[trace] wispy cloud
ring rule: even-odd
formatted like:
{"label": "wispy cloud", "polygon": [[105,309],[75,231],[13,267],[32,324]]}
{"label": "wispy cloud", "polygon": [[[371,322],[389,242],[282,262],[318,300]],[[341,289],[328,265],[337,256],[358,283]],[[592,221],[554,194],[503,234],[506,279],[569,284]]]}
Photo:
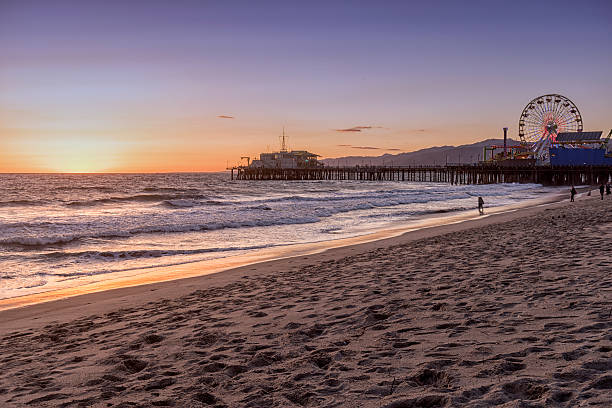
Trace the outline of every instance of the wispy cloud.
{"label": "wispy cloud", "polygon": [[360,132],[364,130],[366,130],[378,128],[383,128],[380,126],[353,126],[355,127],[340,129],[334,129],[335,131],[340,132]]}
{"label": "wispy cloud", "polygon": [[401,151],[401,149],[395,148],[388,148],[369,146],[356,146],[348,144],[339,144],[338,147],[347,147],[352,149],[365,150],[374,150],[395,151]]}
{"label": "wispy cloud", "polygon": [[234,119],[234,116],[224,115],[218,115],[217,118],[228,119]]}

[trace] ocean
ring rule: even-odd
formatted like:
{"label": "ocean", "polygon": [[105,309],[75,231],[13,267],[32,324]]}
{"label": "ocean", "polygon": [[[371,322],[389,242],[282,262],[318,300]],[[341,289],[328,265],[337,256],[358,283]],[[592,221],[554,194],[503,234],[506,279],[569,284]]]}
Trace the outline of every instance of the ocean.
{"label": "ocean", "polygon": [[531,184],[510,184],[453,186],[440,183],[342,181],[231,181],[228,173],[138,174],[0,174],[0,299],[47,291],[59,285],[63,287],[79,286],[86,281],[110,279],[117,274],[143,273],[142,269],[226,258],[253,253],[263,249],[347,238],[389,228],[422,218],[476,209],[478,195],[484,197],[486,207],[503,206],[553,193],[554,189]]}

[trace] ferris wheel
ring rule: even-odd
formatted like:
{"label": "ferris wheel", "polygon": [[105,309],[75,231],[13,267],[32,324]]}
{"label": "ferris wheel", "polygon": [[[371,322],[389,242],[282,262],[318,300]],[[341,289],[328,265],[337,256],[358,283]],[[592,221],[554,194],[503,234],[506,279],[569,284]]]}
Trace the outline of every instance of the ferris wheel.
{"label": "ferris wheel", "polygon": [[576,105],[566,97],[558,94],[549,94],[535,98],[528,103],[522,112],[519,121],[519,137],[523,143],[529,145],[538,156],[546,154],[547,149],[550,144],[555,142],[558,134],[562,132],[578,132],[583,130],[583,124],[582,117]]}

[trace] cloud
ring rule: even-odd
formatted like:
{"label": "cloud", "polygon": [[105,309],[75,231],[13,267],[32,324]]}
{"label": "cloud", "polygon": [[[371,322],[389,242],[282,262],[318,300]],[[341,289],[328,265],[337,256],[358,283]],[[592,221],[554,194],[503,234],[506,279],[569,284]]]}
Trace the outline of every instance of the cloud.
{"label": "cloud", "polygon": [[340,132],[361,132],[362,130],[366,130],[378,128],[383,128],[380,126],[353,126],[355,127],[340,129],[334,129],[335,131]]}
{"label": "cloud", "polygon": [[338,147],[348,147],[353,149],[366,150],[375,150],[396,151],[401,151],[401,149],[395,148],[385,148],[381,147],[365,146],[356,146],[348,144],[339,144]]}
{"label": "cloud", "polygon": [[224,115],[218,115],[217,118],[228,119],[234,119],[234,116]]}

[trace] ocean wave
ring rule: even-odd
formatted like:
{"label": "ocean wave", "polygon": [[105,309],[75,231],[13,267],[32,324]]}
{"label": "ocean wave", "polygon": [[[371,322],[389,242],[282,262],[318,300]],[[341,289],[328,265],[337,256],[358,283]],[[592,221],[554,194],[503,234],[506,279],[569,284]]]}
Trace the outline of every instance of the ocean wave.
{"label": "ocean wave", "polygon": [[186,188],[164,187],[147,187],[140,190],[143,192],[148,193],[152,192],[161,193],[179,193],[188,192],[192,193],[199,192],[199,189],[193,188]]}
{"label": "ocean wave", "polygon": [[469,210],[472,209],[476,209],[476,206],[472,207],[460,206],[449,208],[437,208],[421,210],[416,210],[396,211],[388,213],[379,213],[369,214],[364,217],[370,219],[383,218],[387,218],[391,217],[395,218],[400,217],[416,217],[430,215],[451,213]]}
{"label": "ocean wave", "polygon": [[166,200],[162,202],[162,205],[172,208],[188,208],[193,207],[198,205],[198,202],[194,201],[195,200],[180,199],[177,199],[173,200]]}
{"label": "ocean wave", "polygon": [[107,192],[117,192],[117,189],[113,187],[101,186],[60,186],[51,188],[54,191],[86,191]]}
{"label": "ocean wave", "polygon": [[208,198],[207,196],[199,194],[139,194],[131,196],[117,197],[100,198],[92,200],[78,201],[72,201],[64,203],[67,206],[93,206],[107,204],[129,202],[140,202],[144,203],[151,202],[161,202],[173,200],[200,199]]}
{"label": "ocean wave", "polygon": [[49,201],[47,200],[26,200],[20,199],[22,200],[16,200],[0,201],[0,207],[22,206],[36,206],[45,205],[49,203]]}
{"label": "ocean wave", "polygon": [[264,204],[259,205],[245,207],[248,209],[255,210],[263,210],[267,211],[272,210],[272,208]]}
{"label": "ocean wave", "polygon": [[[155,249],[139,250],[105,251],[89,251],[69,252],[57,251],[44,253],[36,256],[39,258],[45,260],[51,259],[55,260],[70,259],[80,259],[104,261],[126,260],[130,259],[157,258],[170,256],[193,255],[224,252],[250,250],[261,249],[278,246],[282,244],[268,244],[262,245],[245,246],[204,248],[173,250],[172,249],[164,250]],[[57,275],[55,272],[51,274]]]}
{"label": "ocean wave", "polygon": [[320,232],[326,234],[331,234],[338,233],[343,230],[342,229],[341,227],[331,227],[327,228],[324,228],[320,230]]}
{"label": "ocean wave", "polygon": [[61,246],[67,244],[76,242],[88,238],[125,238],[131,235],[129,232],[120,232],[122,231],[110,232],[106,231],[101,233],[87,234],[76,234],[56,235],[43,237],[39,236],[20,236],[0,239],[0,246],[11,247],[19,247],[37,249],[45,247]]}
{"label": "ocean wave", "polygon": [[265,226],[299,224],[315,223],[321,220],[317,217],[298,217],[289,219],[274,219],[268,220],[256,219],[237,221],[212,222],[204,224],[176,224],[145,226],[122,231],[114,231],[110,230],[100,231],[96,231],[89,233],[79,233],[49,236],[45,237],[21,236],[0,239],[0,246],[4,246],[8,247],[13,246],[36,249],[44,247],[49,247],[58,246],[79,241],[86,239],[105,238],[125,238],[141,234],[170,233],[179,233],[205,231],[229,228],[238,228],[261,227]]}
{"label": "ocean wave", "polygon": [[188,208],[202,206],[225,206],[230,205],[233,203],[224,201],[210,200],[204,200],[206,201],[190,199],[180,198],[178,199],[168,200],[164,200],[160,205],[170,208]]}
{"label": "ocean wave", "polygon": [[476,206],[472,207],[458,206],[459,207],[447,208],[433,209],[421,211],[418,211],[414,214],[418,216],[423,215],[445,214],[450,213],[471,210],[476,210]]}
{"label": "ocean wave", "polygon": [[223,206],[236,204],[234,202],[230,201],[209,200],[208,201],[207,199],[204,203],[208,205],[212,205]]}
{"label": "ocean wave", "polygon": [[51,237],[18,237],[8,238],[0,240],[0,244],[8,246],[40,247],[62,244],[66,244],[79,239],[79,237],[69,236],[55,236]]}
{"label": "ocean wave", "polygon": [[[301,202],[319,202],[323,203],[344,202],[353,200],[366,201],[376,201],[387,200],[391,206],[394,202],[407,203],[419,203],[431,201],[447,200],[466,197],[466,192],[462,191],[429,191],[426,189],[399,189],[393,190],[358,191],[349,193],[340,193],[331,192],[327,195],[318,195],[314,196],[304,195],[292,195],[254,200],[251,201],[250,204],[258,203],[263,204]],[[505,192],[484,192],[480,195],[503,195]]]}

